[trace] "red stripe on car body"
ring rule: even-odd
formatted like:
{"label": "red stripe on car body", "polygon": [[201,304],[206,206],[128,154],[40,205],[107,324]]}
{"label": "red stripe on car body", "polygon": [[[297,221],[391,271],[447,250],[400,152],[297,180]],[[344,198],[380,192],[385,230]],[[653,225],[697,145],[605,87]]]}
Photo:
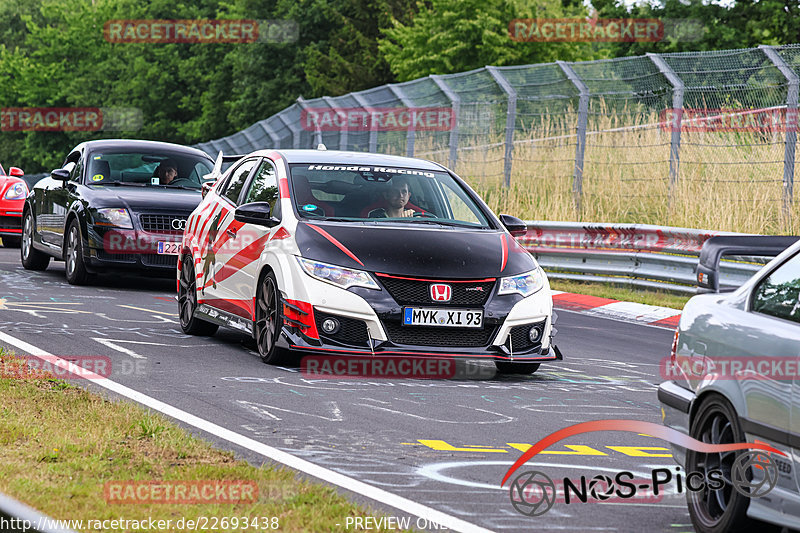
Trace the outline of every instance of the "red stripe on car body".
{"label": "red stripe on car body", "polygon": [[316,231],[328,240],[360,265],[364,267],[364,264],[345,246],[326,231],[318,227],[311,224],[307,224],[308,226]]}
{"label": "red stripe on car body", "polygon": [[418,278],[398,276],[380,273],[376,273],[377,276],[382,277],[386,277],[396,279],[410,280],[417,281],[434,282],[457,283],[470,283],[491,282],[496,281],[496,278],[489,278],[473,280],[460,280],[438,279],[434,279]]}

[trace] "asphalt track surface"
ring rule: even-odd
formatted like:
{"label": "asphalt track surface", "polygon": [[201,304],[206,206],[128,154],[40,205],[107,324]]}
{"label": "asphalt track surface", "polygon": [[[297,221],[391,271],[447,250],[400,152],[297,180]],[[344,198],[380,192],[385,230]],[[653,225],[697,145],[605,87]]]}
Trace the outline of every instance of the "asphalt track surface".
{"label": "asphalt track surface", "polygon": [[[222,328],[213,338],[184,336],[177,321],[174,280],[128,275],[104,275],[88,287],[72,287],[65,282],[63,262],[53,262],[45,273],[24,271],[16,249],[0,249],[0,331],[58,356],[109,356],[112,367],[109,379],[237,433],[345,475],[493,531],[692,531],[683,494],[676,494],[673,483],[657,502],[641,498],[601,503],[589,497],[587,503],[557,501],[545,515],[530,517],[519,513],[511,504],[508,486],[500,487],[501,478],[527,446],[566,426],[592,420],[622,418],[661,422],[656,390],[660,382],[659,361],[668,354],[672,336],[670,330],[559,311],[557,341],[565,361],[542,366],[533,376],[496,376],[489,379],[431,380],[342,379],[308,380],[296,369],[264,365],[246,335]],[[577,435],[554,445],[517,472],[540,471],[555,480],[630,471],[643,480],[651,480],[652,468],[675,468],[666,442],[644,435],[616,431]],[[264,457],[207,433],[188,428],[222,448],[230,449],[255,464],[265,463]],[[352,499],[372,506],[379,513],[407,517],[392,507],[355,495]],[[470,368],[480,373],[494,371],[491,362],[476,362]]]}

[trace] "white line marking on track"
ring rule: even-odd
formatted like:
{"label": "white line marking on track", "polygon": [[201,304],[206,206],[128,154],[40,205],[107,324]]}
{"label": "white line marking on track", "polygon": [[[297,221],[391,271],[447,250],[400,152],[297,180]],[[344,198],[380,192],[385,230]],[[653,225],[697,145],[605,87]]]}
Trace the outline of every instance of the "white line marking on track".
{"label": "white line marking on track", "polygon": [[128,355],[133,358],[142,359],[146,359],[146,357],[138,354],[126,348],[120,346],[115,343],[118,342],[135,342],[133,341],[127,341],[115,340],[99,338],[90,338],[93,340],[107,347],[122,353]]}
{"label": "white line marking on track", "polygon": [[[487,533],[492,531],[461,519],[323,467],[252,439],[179,409],[108,379],[94,374],[93,383],[177,420],[294,469],[370,499],[457,531],[481,533]],[[0,341],[34,356],[51,356],[53,355],[35,346],[0,331]],[[74,364],[62,359],[56,364],[74,372],[87,372],[79,368],[71,369]]]}
{"label": "white line marking on track", "polygon": [[325,403],[332,416],[326,416],[317,414],[291,410],[243,400],[238,400],[237,403],[241,406],[259,415],[263,415],[278,421],[283,420],[271,412],[272,410],[297,415],[310,416],[333,422],[339,422],[344,419],[340,409],[334,401]]}

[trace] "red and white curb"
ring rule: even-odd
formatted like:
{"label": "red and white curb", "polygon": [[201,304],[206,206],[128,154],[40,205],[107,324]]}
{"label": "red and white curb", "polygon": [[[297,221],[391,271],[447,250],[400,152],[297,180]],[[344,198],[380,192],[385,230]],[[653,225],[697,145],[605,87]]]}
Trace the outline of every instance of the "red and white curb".
{"label": "red and white curb", "polygon": [[678,310],[670,308],[585,295],[552,290],[553,300],[555,309],[560,309],[579,312],[585,314],[625,322],[634,323],[669,329],[675,329],[678,325],[681,314]]}

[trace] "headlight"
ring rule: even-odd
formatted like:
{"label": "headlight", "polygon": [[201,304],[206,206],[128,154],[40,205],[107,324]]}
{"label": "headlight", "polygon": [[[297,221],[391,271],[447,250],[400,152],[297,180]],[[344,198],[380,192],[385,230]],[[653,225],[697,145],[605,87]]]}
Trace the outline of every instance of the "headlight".
{"label": "headlight", "polygon": [[525,297],[535,293],[541,289],[544,285],[544,274],[542,270],[538,268],[537,269],[523,274],[511,277],[501,278],[500,282],[499,295],[508,294],[519,294]]}
{"label": "headlight", "polygon": [[24,199],[26,196],[28,191],[26,185],[20,182],[17,182],[7,190],[5,194],[4,199],[9,200],[17,200]]}
{"label": "headlight", "polygon": [[296,256],[299,263],[305,272],[312,277],[335,285],[345,289],[354,286],[358,286],[373,289],[380,290],[380,288],[370,275],[366,272],[342,267],[308,259]]}
{"label": "headlight", "polygon": [[104,208],[95,210],[95,224],[103,226],[108,226],[126,229],[133,229],[132,221],[126,208]]}

